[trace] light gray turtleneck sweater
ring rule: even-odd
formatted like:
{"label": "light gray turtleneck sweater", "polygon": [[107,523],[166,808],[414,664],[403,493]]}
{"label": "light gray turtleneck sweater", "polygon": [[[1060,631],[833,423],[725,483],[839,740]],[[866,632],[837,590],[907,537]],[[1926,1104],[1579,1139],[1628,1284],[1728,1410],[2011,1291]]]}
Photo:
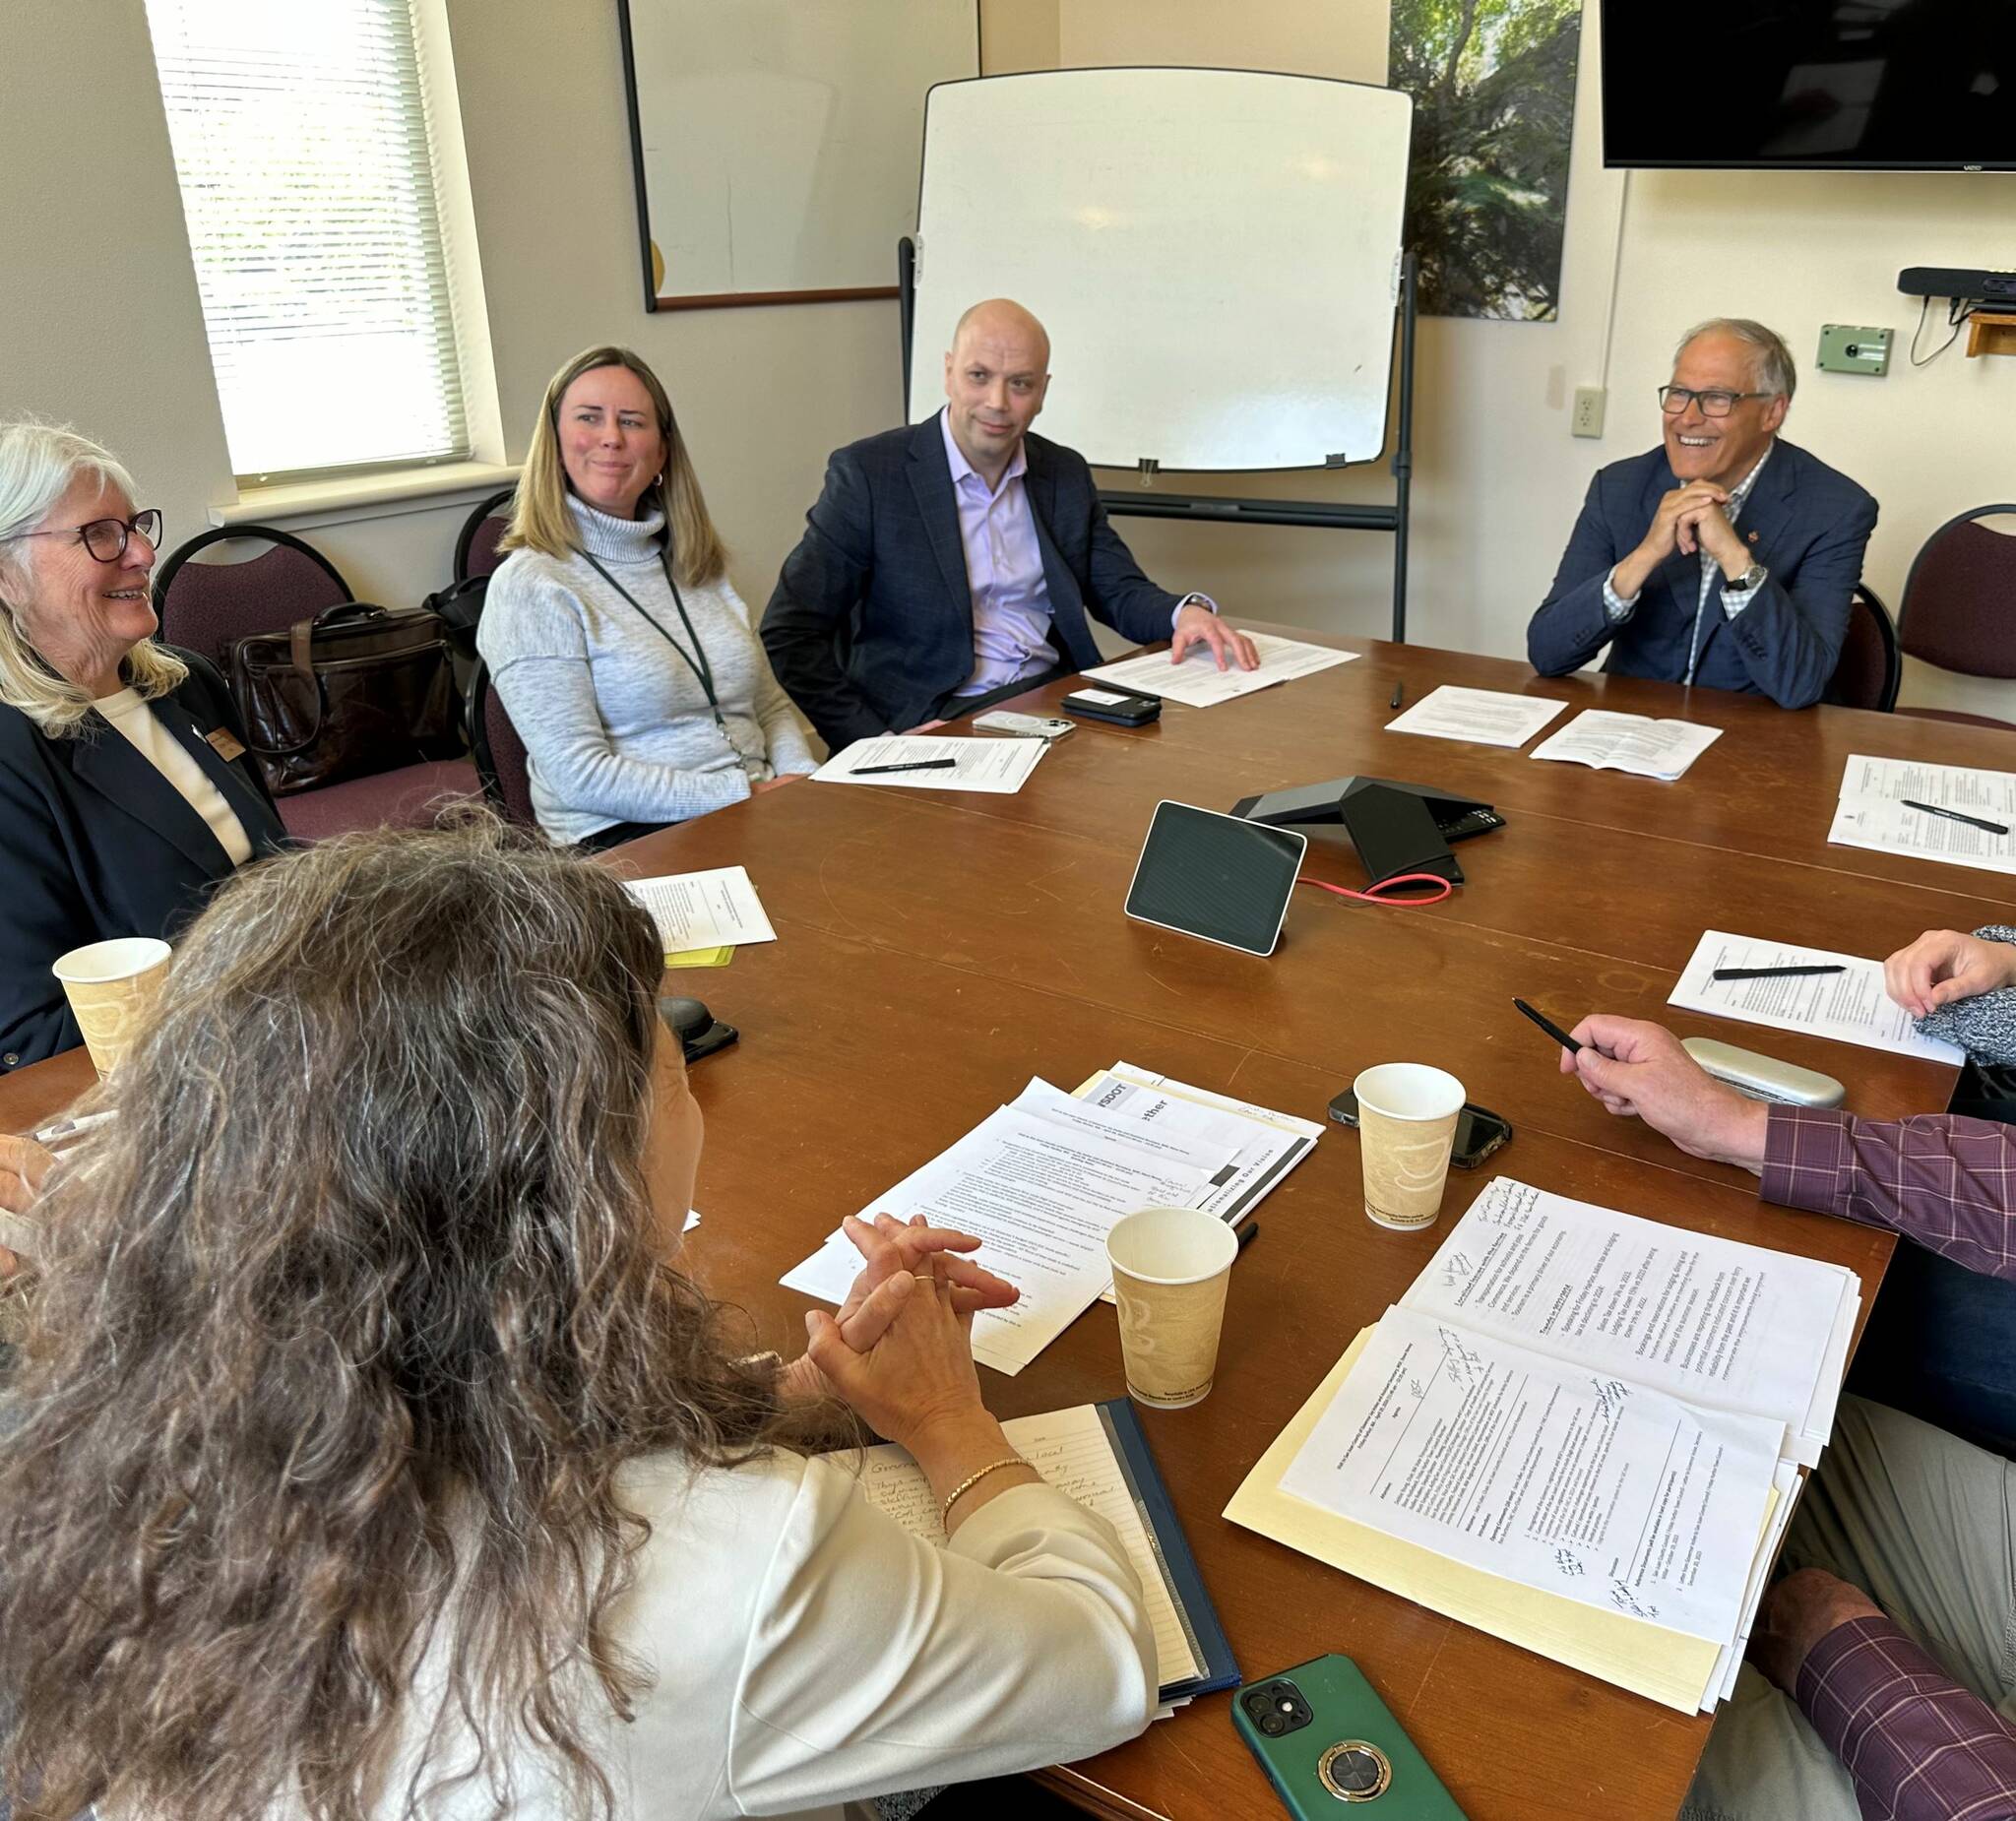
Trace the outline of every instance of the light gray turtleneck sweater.
{"label": "light gray turtleneck sweater", "polygon": [[634,607],[577,551],[562,559],[520,548],[496,571],[488,587],[476,641],[506,710],[529,752],[532,795],[540,827],[557,843],[572,844],[617,823],[674,823],[746,798],[753,783],[816,768],[803,734],[751,628],[749,611],[726,579],[679,590],[710,667],[722,715],[719,725],[698,676],[645,614],[692,656],[692,644],[659,560],[662,515],[634,521],[614,519],[569,499],[581,544],[638,603]]}

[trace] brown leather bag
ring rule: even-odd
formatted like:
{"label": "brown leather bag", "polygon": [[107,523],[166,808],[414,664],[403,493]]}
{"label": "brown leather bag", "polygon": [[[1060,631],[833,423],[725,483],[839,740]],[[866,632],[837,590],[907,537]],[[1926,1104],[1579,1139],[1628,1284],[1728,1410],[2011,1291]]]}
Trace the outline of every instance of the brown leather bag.
{"label": "brown leather bag", "polygon": [[228,683],[247,729],[247,740],[276,797],[431,760],[458,757],[465,749],[461,709],[446,629],[438,615],[424,608],[392,609],[369,603],[347,601],[295,623],[285,632],[254,634],[231,642],[226,651]]}

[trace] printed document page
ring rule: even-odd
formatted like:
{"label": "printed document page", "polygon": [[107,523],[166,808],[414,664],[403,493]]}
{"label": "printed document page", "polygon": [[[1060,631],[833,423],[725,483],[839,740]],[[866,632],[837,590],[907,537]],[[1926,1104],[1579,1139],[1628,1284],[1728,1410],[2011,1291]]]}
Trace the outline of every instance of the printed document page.
{"label": "printed document page", "polygon": [[1746,1584],[1737,1635],[1721,1652],[1714,1677],[1701,1700],[1699,1711],[1712,1714],[1719,1703],[1732,1698],[1762,1598],[1804,1482],[1793,1462],[1781,1459],[1773,1481],[1776,1499]]}
{"label": "printed document page", "polygon": [[1533,759],[1577,762],[1599,769],[1611,769],[1668,782],[1677,780],[1721,733],[1722,729],[1674,720],[1660,720],[1600,710],[1586,710],[1532,751]]}
{"label": "printed document page", "polygon": [[1911,854],[1922,858],[2007,874],[2016,873],[2016,811],[2001,826],[2013,832],[1999,835],[1969,823],[1930,814],[1894,799],[1878,797],[1842,798],[1827,837],[1831,844]]}
{"label": "printed document page", "polygon": [[[1709,930],[1703,935],[1667,1003],[1772,1029],[1806,1033],[1874,1049],[1958,1065],[1965,1053],[1955,1045],[1918,1035],[1910,1014],[1886,997],[1881,962],[1793,944],[1772,942]],[[1752,969],[1804,964],[1843,964],[1843,973],[1717,982],[1710,977],[1717,969]]]}
{"label": "printed document page", "polygon": [[2016,818],[2016,773],[1977,769],[1854,754],[1847,762],[1839,794],[1842,799],[1859,798],[1912,799],[2004,823]]}
{"label": "printed document page", "polygon": [[1260,658],[1259,667],[1249,672],[1230,664],[1222,672],[1208,647],[1193,647],[1180,664],[1172,664],[1166,651],[1148,654],[1084,670],[1085,679],[1200,708],[1209,707],[1356,659],[1361,654],[1326,648],[1253,631],[1249,636]]}
{"label": "printed document page", "polygon": [[776,940],[776,935],[743,865],[706,871],[624,881],[627,890],[654,915],[665,954]]}
{"label": "printed document page", "polygon": [[[1037,1469],[1043,1479],[1112,1525],[1141,1581],[1158,1647],[1158,1684],[1164,1688],[1201,1676],[1204,1666],[1195,1652],[1097,1406],[1086,1406],[1008,1420],[1001,1426],[1011,1448]],[[869,1503],[909,1531],[943,1546],[946,1538],[938,1504],[924,1476],[908,1452],[893,1443],[863,1449],[862,1489]],[[834,1457],[845,1467],[851,1455]]]}
{"label": "printed document page", "polygon": [[1280,1482],[1285,1492],[1491,1573],[1723,1646],[1734,1637],[1779,1461],[1782,1425],[1764,1419],[1702,1411],[1623,1380],[1582,1370],[1398,1307],[1384,1315],[1355,1366]]}
{"label": "printed document page", "polygon": [[1520,747],[1567,707],[1567,703],[1527,695],[1440,685],[1386,724],[1385,730],[1512,748]]}
{"label": "printed document page", "polygon": [[[860,739],[835,755],[810,776],[815,782],[1005,794],[1017,793],[1046,749],[1045,740],[994,736],[943,737],[932,735],[886,735]],[[950,768],[940,764],[931,769],[863,776],[853,775],[863,768],[923,763],[952,760]]]}
{"label": "printed document page", "polygon": [[1402,1299],[1403,1307],[1536,1350],[1567,1365],[1620,1375],[1697,1406],[1776,1420],[1788,1429],[1787,1449],[1801,1465],[1815,1466],[1831,1431],[1859,1287],[1856,1275],[1840,1266],[1678,1227],[1563,1197],[1500,1175],[1485,1186]]}
{"label": "printed document page", "polygon": [[[1110,1280],[1104,1236],[1118,1218],[1143,1208],[1190,1205],[1203,1188],[1206,1172],[1176,1162],[1160,1160],[1131,1143],[1068,1126],[1003,1106],[947,1151],[859,1211],[863,1220],[885,1211],[903,1221],[915,1214],[979,1237],[978,1262],[1017,1286],[1022,1297],[1012,1308],[980,1311],[972,1326],[975,1358],[1012,1376],[1095,1300]],[[845,1232],[835,1231],[816,1252],[782,1279],[784,1286],[831,1302],[842,1303],[861,1264]]]}

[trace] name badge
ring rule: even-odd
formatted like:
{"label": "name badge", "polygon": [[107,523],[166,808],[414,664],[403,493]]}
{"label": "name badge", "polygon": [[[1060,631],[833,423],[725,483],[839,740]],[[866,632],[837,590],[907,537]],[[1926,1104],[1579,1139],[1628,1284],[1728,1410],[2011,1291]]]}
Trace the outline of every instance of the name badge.
{"label": "name badge", "polygon": [[206,742],[227,763],[234,761],[246,752],[246,747],[225,727],[219,727],[204,736]]}

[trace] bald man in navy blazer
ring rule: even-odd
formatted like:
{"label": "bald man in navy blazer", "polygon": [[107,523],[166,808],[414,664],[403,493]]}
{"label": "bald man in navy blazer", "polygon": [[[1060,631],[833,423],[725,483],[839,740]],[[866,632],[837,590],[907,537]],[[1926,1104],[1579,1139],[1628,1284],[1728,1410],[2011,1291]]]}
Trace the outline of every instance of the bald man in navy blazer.
{"label": "bald man in navy blazer", "polygon": [[1048,338],[1036,318],[1016,303],[997,299],[975,305],[960,319],[946,362],[947,407],[927,421],[875,435],[835,452],[803,537],[787,560],[764,615],[761,636],[779,680],[835,752],[859,738],[929,725],[1102,661],[1086,618],[1096,617],[1138,645],[1170,639],[1172,661],[1204,645],[1221,668],[1258,664],[1252,642],[1223,623],[1207,597],[1172,595],[1147,579],[1106,520],[1084,458],[1028,430],[1047,391]]}
{"label": "bald man in navy blazer", "polygon": [[1579,668],[1608,645],[1606,671],[1764,695],[1794,710],[1819,702],[1838,662],[1878,504],[1866,491],[1805,451],[1776,438],[1796,382],[1791,351],[1774,332],[1746,319],[1716,319],[1691,331],[1677,351],[1671,384],[1662,389],[1663,447],[1598,471],[1548,596],[1529,625],[1529,654],[1536,670],[1552,676]]}

